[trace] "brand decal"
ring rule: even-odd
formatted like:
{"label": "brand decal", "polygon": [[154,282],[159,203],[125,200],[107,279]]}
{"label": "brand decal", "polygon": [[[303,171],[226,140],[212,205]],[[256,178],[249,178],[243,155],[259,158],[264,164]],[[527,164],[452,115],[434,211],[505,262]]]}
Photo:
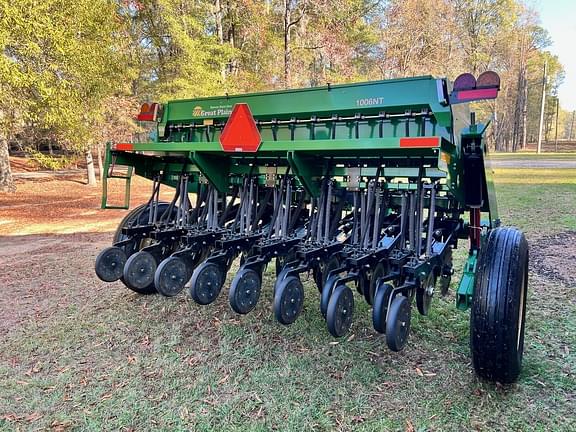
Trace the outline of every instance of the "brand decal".
{"label": "brand decal", "polygon": [[372,98],[367,98],[357,99],[356,102],[356,106],[360,107],[363,106],[369,106],[382,105],[384,101],[384,97],[370,97]]}
{"label": "brand decal", "polygon": [[210,106],[205,109],[201,106],[198,105],[193,108],[192,115],[195,117],[208,117],[229,116],[232,111],[232,105],[224,105]]}

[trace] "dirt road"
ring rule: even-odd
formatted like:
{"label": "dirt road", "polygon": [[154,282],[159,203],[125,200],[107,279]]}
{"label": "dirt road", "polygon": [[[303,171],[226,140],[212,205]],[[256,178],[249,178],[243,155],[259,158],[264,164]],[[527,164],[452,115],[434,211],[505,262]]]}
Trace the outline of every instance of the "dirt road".
{"label": "dirt road", "polygon": [[544,157],[541,159],[493,159],[490,161],[491,167],[496,168],[545,168],[549,169],[564,168],[576,168],[576,158],[572,158],[564,160],[554,159],[547,159]]}

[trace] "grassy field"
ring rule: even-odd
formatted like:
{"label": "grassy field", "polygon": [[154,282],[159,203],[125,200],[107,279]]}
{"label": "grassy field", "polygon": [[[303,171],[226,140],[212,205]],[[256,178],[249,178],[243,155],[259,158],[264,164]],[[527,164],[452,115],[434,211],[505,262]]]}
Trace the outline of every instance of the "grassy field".
{"label": "grassy field", "polygon": [[[118,283],[107,285],[93,277],[92,260],[109,239],[110,233],[63,237],[61,255],[45,260],[41,252],[28,254],[25,269],[19,257],[4,262],[3,290],[13,290],[15,295],[29,295],[48,307],[8,331],[0,342],[0,429],[7,430],[221,430],[299,430],[431,431],[498,430],[525,431],[576,430],[576,312],[572,256],[576,256],[576,170],[499,170],[495,171],[501,219],[526,231],[532,249],[524,368],[519,383],[508,387],[481,382],[474,376],[469,358],[468,337],[469,314],[455,311],[453,296],[435,299],[430,317],[421,318],[415,312],[409,346],[401,353],[388,352],[383,338],[371,329],[370,308],[356,296],[355,320],[349,337],[338,341],[329,336],[319,312],[316,288],[308,281],[304,313],[293,326],[284,327],[275,322],[271,309],[271,291],[266,289],[256,310],[243,318],[230,311],[225,294],[212,306],[200,307],[183,295],[173,299],[137,296]],[[20,293],[17,284],[35,282],[38,286],[34,293]],[[456,255],[458,271],[466,253],[461,247]],[[271,270],[266,275],[265,287],[272,287]],[[55,285],[45,286],[44,279],[57,280]],[[81,244],[74,250],[69,242]]]}

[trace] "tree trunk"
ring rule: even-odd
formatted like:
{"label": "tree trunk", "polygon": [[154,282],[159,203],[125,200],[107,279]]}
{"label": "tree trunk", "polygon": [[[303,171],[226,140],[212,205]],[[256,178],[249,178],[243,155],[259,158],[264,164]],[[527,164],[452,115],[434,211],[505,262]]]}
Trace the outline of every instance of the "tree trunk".
{"label": "tree trunk", "polygon": [[95,186],[97,185],[94,166],[94,163],[92,155],[91,150],[87,150],[85,154],[86,161],[87,175],[87,184],[90,186]]}
{"label": "tree trunk", "polygon": [[290,0],[285,0],[284,3],[284,87],[288,89],[291,85],[291,58],[290,45],[291,39],[290,35],[291,29],[291,17]]}
{"label": "tree trunk", "polygon": [[15,192],[16,190],[11,171],[8,148],[8,142],[4,137],[0,136],[0,191],[5,192]]}
{"label": "tree trunk", "polygon": [[223,45],[224,43],[223,19],[223,12],[220,0],[215,0],[215,6],[214,4],[215,14],[214,12],[215,17],[216,31],[218,38],[220,44]]}
{"label": "tree trunk", "polygon": [[[224,45],[224,40],[223,17],[223,11],[222,6],[220,0],[215,0],[214,7],[214,14],[216,29],[216,31],[220,45]],[[227,65],[223,65],[221,69],[221,75],[223,82],[226,77],[226,71]]]}
{"label": "tree trunk", "polygon": [[524,69],[523,76],[522,98],[523,102],[522,110],[521,131],[521,144],[522,142],[521,148],[526,150],[527,142],[527,116],[528,94],[528,81],[526,75],[526,69]]}

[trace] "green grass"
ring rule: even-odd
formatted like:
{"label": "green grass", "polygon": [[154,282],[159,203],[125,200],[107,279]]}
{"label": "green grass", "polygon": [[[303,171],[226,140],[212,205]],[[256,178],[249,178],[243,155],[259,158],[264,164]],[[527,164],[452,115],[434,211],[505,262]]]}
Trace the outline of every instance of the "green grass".
{"label": "green grass", "polygon": [[497,189],[498,201],[500,217],[505,224],[513,224],[524,230],[529,235],[534,236],[549,234],[571,230],[576,231],[576,169],[544,169],[524,168],[506,169],[500,168],[495,170],[494,179]]}
{"label": "green grass", "polygon": [[[319,312],[317,293],[311,282],[306,282],[307,294],[304,313],[293,326],[284,327],[275,322],[271,309],[272,294],[268,288],[255,311],[243,318],[232,313],[223,294],[214,305],[199,307],[185,296],[169,299],[133,295],[119,284],[102,284],[89,275],[63,281],[62,296],[70,296],[70,305],[56,309],[48,318],[26,322],[0,341],[0,429],[8,430],[58,427],[82,430],[255,430],[345,430],[378,431],[386,430],[443,431],[485,430],[538,431],[575,430],[576,316],[573,288],[531,273],[524,369],[518,384],[504,387],[481,382],[473,375],[468,352],[468,313],[456,312],[453,297],[436,299],[430,317],[413,316],[413,330],[408,347],[401,354],[387,351],[383,337],[371,330],[370,308],[356,296],[355,320],[349,337],[337,341],[329,336]],[[576,187],[572,171],[559,175],[541,169],[529,174],[503,169],[495,171],[501,218],[524,229],[532,245],[544,234],[556,234],[576,229]],[[79,273],[76,267],[62,262],[54,271]],[[87,263],[99,250],[86,243]],[[539,184],[533,176],[539,174],[549,179],[567,178]],[[455,257],[459,269],[463,262],[465,250],[459,249]],[[272,274],[267,272],[264,287],[272,286]]]}

